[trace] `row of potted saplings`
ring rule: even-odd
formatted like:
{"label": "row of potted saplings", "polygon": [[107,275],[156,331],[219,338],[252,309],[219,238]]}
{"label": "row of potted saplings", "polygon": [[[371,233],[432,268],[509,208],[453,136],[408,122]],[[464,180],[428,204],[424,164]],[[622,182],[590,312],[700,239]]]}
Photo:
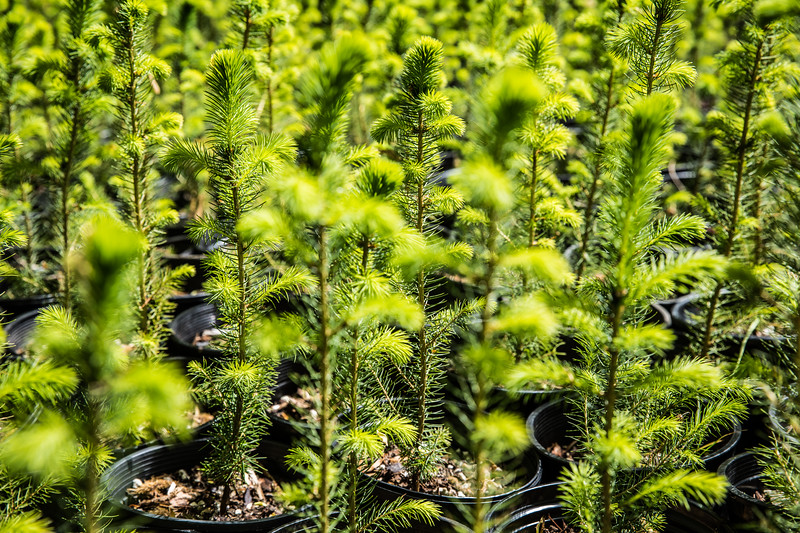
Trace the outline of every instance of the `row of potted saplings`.
{"label": "row of potted saplings", "polygon": [[[511,472],[497,482],[495,493],[488,496],[496,516],[503,515],[498,531],[515,531],[527,525],[563,520],[564,513],[558,501],[559,476],[581,455],[581,439],[590,432],[577,398],[564,396],[559,389],[526,390],[512,396],[502,389],[495,389],[492,403],[527,416],[527,428],[532,444],[528,451],[516,460],[498,465],[498,470]],[[223,531],[259,530],[300,531],[309,524],[299,519],[296,512],[287,512],[263,519],[222,522],[176,518],[127,506],[131,502],[130,489],[141,485],[143,479],[177,471],[188,472],[205,457],[207,442],[204,438],[212,421],[194,428],[195,440],[187,444],[146,446],[126,456],[112,466],[105,475],[109,500],[121,518],[129,523],[170,530]],[[755,406],[743,432],[741,423],[734,419],[708,442],[701,460],[704,467],[726,476],[731,484],[726,506],[715,510],[729,520],[753,520],[755,508],[766,509],[770,505],[757,495],[763,492],[759,463],[752,452],[733,454],[748,447],[768,442],[768,426],[779,432],[783,429],[777,411],[771,407],[766,425],[764,412]],[[308,372],[299,362],[282,360],[278,366],[272,405],[269,410],[271,425],[269,437],[260,444],[257,452],[273,478],[290,480],[297,475],[282,461],[292,445],[302,441],[314,430],[309,418],[313,418],[314,400]],[[219,334],[216,307],[202,302],[206,296],[202,291],[176,297],[178,312],[172,323],[167,349],[168,358],[183,362],[221,357],[213,342]],[[430,499],[443,510],[443,520],[432,527],[422,522],[412,524],[410,531],[440,530],[459,527],[458,520],[475,500],[467,495],[431,494],[364,476],[362,482],[374,486],[374,495],[380,500],[389,500],[401,496]],[[721,518],[706,509],[693,508],[690,513],[676,509],[668,515],[668,531],[717,531]],[[655,316],[682,333],[688,333],[692,326],[692,303],[697,296],[688,296],[654,304]],[[11,355],[20,355],[35,326],[37,308],[18,315],[7,328]],[[464,434],[457,412],[467,407],[459,403],[458,376],[449,376],[450,383],[441,410],[453,435]],[[782,340],[760,338],[754,335],[746,341],[752,349],[769,349]],[[282,311],[302,309],[302,299],[290,297],[277,306]],[[564,357],[574,357],[575,343],[566,338],[559,350],[569,352]],[[651,464],[637,467],[629,475],[634,476],[659,465],[655,457]],[[31,306],[47,302],[34,300]]]}

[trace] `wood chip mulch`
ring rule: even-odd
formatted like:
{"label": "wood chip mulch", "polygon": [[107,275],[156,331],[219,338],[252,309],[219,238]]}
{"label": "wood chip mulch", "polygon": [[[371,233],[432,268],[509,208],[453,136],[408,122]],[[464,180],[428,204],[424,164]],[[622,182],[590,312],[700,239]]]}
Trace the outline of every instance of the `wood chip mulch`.
{"label": "wood chip mulch", "polygon": [[150,477],[143,480],[135,479],[132,487],[127,490],[129,497],[129,507],[142,511],[167,517],[216,521],[242,521],[268,518],[285,512],[283,505],[277,501],[273,495],[280,492],[280,485],[267,474],[257,475],[252,471],[248,476],[249,484],[239,484],[231,491],[230,502],[226,515],[220,517],[218,510],[223,489],[219,486],[208,484],[204,475],[197,466],[190,471],[180,470],[174,473]]}
{"label": "wood chip mulch", "polygon": [[[470,497],[474,496],[473,485],[473,479],[476,468],[475,463],[451,456],[446,456],[438,466],[437,473],[430,479],[420,483],[420,492],[453,497]],[[368,468],[365,473],[380,480],[406,489],[413,490],[412,477],[403,464],[405,459],[397,446],[389,446],[381,457]],[[498,494],[508,490],[503,478],[508,474],[496,465],[492,465],[491,475],[484,486],[486,495]]]}
{"label": "wood chip mulch", "polygon": [[558,457],[571,461],[575,461],[579,459],[581,455],[576,448],[578,444],[578,440],[574,440],[564,446],[557,442],[553,443],[545,449],[549,452]]}

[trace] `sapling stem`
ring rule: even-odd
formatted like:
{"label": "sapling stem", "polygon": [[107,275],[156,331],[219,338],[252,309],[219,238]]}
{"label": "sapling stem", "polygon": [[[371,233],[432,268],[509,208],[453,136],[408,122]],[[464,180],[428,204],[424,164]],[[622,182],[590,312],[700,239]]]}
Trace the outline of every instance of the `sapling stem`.
{"label": "sapling stem", "polygon": [[[245,251],[244,244],[241,237],[237,233],[236,242],[237,264],[237,273],[238,277],[237,281],[239,294],[238,323],[238,335],[237,344],[239,361],[243,363],[246,359],[246,326],[247,290],[246,273],[244,264],[245,258]],[[242,216],[240,193],[238,185],[234,184],[232,187],[232,195],[235,220],[240,221]]]}
{"label": "sapling stem", "polygon": [[86,465],[84,503],[84,522],[87,533],[100,533],[101,529],[97,512],[100,468],[97,455],[101,445],[100,432],[100,417],[96,403],[92,398],[88,398],[87,403],[86,423],[87,433],[87,445],[88,453]]}
{"label": "sapling stem", "polygon": [[[584,215],[584,227],[581,235],[580,248],[578,259],[578,266],[576,272],[576,282],[582,278],[586,265],[586,256],[589,240],[591,237],[595,206],[596,202],[596,197],[599,187],[601,172],[599,160],[601,147],[596,154],[597,161],[594,166],[591,185],[587,197]],[[605,90],[605,103],[602,118],[599,138],[602,148],[602,141],[605,137],[607,129],[613,102],[615,74],[613,63],[609,70],[609,75],[607,84]],[[620,5],[616,25],[620,24],[625,9]]]}
{"label": "sapling stem", "polygon": [[[740,139],[737,148],[736,179],[733,199],[731,208],[732,212],[722,255],[727,258],[731,258],[734,242],[737,235],[741,204],[744,174],[748,144],[748,139],[753,102],[756,95],[756,85],[761,71],[760,66],[763,51],[764,41],[763,39],[758,42],[750,76],[748,83],[748,89]],[[716,286],[710,302],[706,318],[701,357],[707,357],[711,347],[711,338],[716,311],[723,286],[721,280]]]}
{"label": "sapling stem", "polygon": [[535,245],[536,229],[536,192],[538,184],[538,174],[537,163],[538,155],[536,151],[532,151],[530,159],[531,163],[531,179],[529,205],[529,224],[528,247],[532,247]]}
{"label": "sapling stem", "polygon": [[274,34],[274,26],[271,25],[268,30],[267,35],[267,63],[270,73],[267,77],[267,99],[268,121],[268,132],[272,134],[274,125],[274,112],[273,91],[272,80],[273,56]]}
{"label": "sapling stem", "polygon": [[[359,370],[359,362],[358,343],[359,335],[358,326],[354,330],[355,346],[351,353],[350,386],[350,412],[351,414],[350,425],[351,430],[354,434],[357,430],[359,421],[358,414],[358,392]],[[350,527],[349,532],[354,533],[357,531],[357,503],[356,499],[358,483],[358,458],[356,453],[351,453],[349,458],[350,478],[350,492],[348,496],[348,519]]]}
{"label": "sapling stem", "polygon": [[250,34],[252,25],[251,14],[251,9],[248,5],[245,9],[244,17],[245,15],[244,25],[244,29],[242,43],[242,50],[246,50],[248,47]]}
{"label": "sapling stem", "polygon": [[[610,319],[612,327],[611,340],[608,348],[610,356],[608,381],[605,393],[605,422],[604,429],[606,438],[610,438],[611,432],[613,431],[614,415],[617,394],[616,387],[617,374],[619,362],[619,350],[615,344],[620,328],[625,305],[625,298],[618,287],[615,292],[612,313]],[[602,529],[603,533],[611,533],[613,513],[612,509],[611,478],[610,465],[605,458],[600,461],[602,495],[603,501],[603,516]]]}
{"label": "sapling stem", "polygon": [[[792,319],[795,335],[795,351],[794,355],[795,365],[796,368],[800,369],[800,308],[795,313]],[[800,297],[798,294],[797,297]]]}
{"label": "sapling stem", "polygon": [[328,533],[330,529],[329,479],[330,447],[331,442],[330,427],[330,391],[329,344],[331,332],[329,325],[329,293],[328,280],[329,260],[327,250],[327,230],[323,224],[319,229],[318,273],[320,290],[320,340],[319,344],[321,377],[320,382],[321,407],[320,412],[320,466],[321,470],[320,485],[320,533]]}
{"label": "sapling stem", "polygon": [[[479,335],[479,343],[482,348],[486,348],[489,337],[489,324],[492,312],[492,300],[494,289],[494,274],[497,262],[497,239],[499,232],[496,210],[493,208],[488,210],[489,228],[487,239],[488,260],[486,273],[483,281],[485,296],[485,300],[481,315],[481,327]],[[485,529],[485,519],[486,511],[483,499],[485,489],[486,475],[484,467],[486,460],[486,452],[483,439],[479,438],[474,441],[474,458],[476,465],[476,473],[474,490],[475,496],[475,504],[473,508],[473,522],[472,526],[475,533],[482,533]],[[474,403],[473,428],[477,428],[481,425],[486,407],[486,393],[488,386],[487,379],[484,371],[478,367],[476,374],[476,389],[474,397]]]}
{"label": "sapling stem", "polygon": [[[135,35],[135,31],[132,27],[125,45],[127,54],[128,84],[126,97],[128,106],[128,116],[131,138],[136,140],[139,136],[139,129],[140,112],[138,104],[137,85],[140,75],[137,70]],[[131,181],[133,188],[133,196],[132,200],[134,217],[133,224],[136,231],[141,235],[146,236],[144,224],[144,194],[142,181],[141,156],[137,154],[132,154]],[[147,310],[148,302],[146,279],[147,264],[144,253],[137,258],[137,289],[139,296],[139,328],[141,332],[147,330],[148,316]]]}
{"label": "sapling stem", "polygon": [[[61,266],[63,278],[62,304],[68,311],[71,307],[71,268],[67,257],[70,245],[69,234],[70,213],[69,208],[69,194],[73,164],[77,142],[78,131],[78,119],[81,105],[79,101],[74,104],[71,117],[70,140],[66,158],[62,166],[61,199],[61,225],[62,249]],[[77,80],[73,79],[72,83],[77,84]]]}
{"label": "sapling stem", "polygon": [[369,249],[370,241],[369,236],[365,234],[362,241],[361,245],[362,249],[362,253],[361,266],[362,274],[366,275],[369,261]]}
{"label": "sapling stem", "polygon": [[[237,272],[238,296],[239,300],[237,323],[238,336],[237,341],[237,355],[240,363],[245,363],[247,354],[246,321],[247,293],[246,271],[244,266],[245,250],[242,238],[237,233],[236,238]],[[238,391],[234,391],[235,403],[233,425],[231,442],[235,443],[239,442],[244,408],[244,400]],[[242,215],[240,193],[239,187],[235,183],[232,187],[231,194],[233,202],[234,220],[239,221]],[[220,515],[226,515],[231,491],[231,484],[228,480],[224,486],[220,504]]]}
{"label": "sapling stem", "polygon": [[650,61],[647,76],[647,86],[646,95],[650,95],[652,93],[654,80],[654,72],[658,51],[658,45],[664,23],[664,18],[665,12],[656,9],[655,32],[650,57]]}
{"label": "sapling stem", "polygon": [[[417,442],[421,443],[424,433],[426,418],[426,407],[425,402],[427,394],[428,376],[428,347],[426,337],[425,323],[428,320],[424,320],[418,332],[420,365],[420,388],[418,392],[417,421]],[[417,183],[416,202],[417,206],[416,229],[421,235],[424,231],[424,210],[425,206],[424,197],[424,177]],[[425,131],[422,111],[420,110],[417,117],[417,146],[416,163],[421,165],[424,161],[424,135]],[[420,307],[426,316],[426,293],[425,289],[426,273],[424,268],[420,268],[417,277],[418,292],[417,296]],[[412,480],[415,492],[420,490],[420,471],[415,469]]]}

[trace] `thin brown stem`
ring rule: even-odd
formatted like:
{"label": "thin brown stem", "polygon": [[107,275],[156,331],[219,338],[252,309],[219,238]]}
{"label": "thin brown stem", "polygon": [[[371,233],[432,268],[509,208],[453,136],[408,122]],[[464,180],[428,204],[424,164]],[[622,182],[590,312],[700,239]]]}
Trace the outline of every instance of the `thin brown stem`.
{"label": "thin brown stem", "polygon": [[[731,216],[723,251],[723,257],[730,258],[732,254],[734,242],[738,233],[738,223],[740,214],[743,182],[746,160],[750,123],[753,104],[756,93],[756,86],[760,72],[760,64],[763,51],[764,41],[758,43],[748,83],[748,92],[746,101],[741,134],[737,149],[736,177]],[[705,358],[709,353],[711,346],[712,329],[720,294],[722,289],[722,283],[718,282],[707,312],[701,356]]]}
{"label": "thin brown stem", "polygon": [[[481,327],[479,335],[479,342],[482,347],[487,347],[489,340],[489,324],[492,312],[492,301],[494,290],[494,275],[497,264],[497,240],[499,233],[497,214],[492,208],[489,212],[489,231],[487,239],[488,258],[486,271],[483,281],[485,296],[485,300],[481,315]],[[476,467],[476,474],[474,487],[475,503],[473,507],[472,525],[474,533],[483,533],[485,529],[485,518],[487,510],[484,501],[486,474],[485,463],[487,462],[485,444],[482,438],[476,438],[473,444]],[[476,380],[476,392],[474,396],[475,410],[473,417],[473,428],[480,427],[486,408],[486,397],[489,384],[482,369],[477,369]]]}
{"label": "thin brown stem", "polygon": [[647,77],[647,88],[646,95],[651,95],[655,78],[654,72],[659,42],[663,28],[664,21],[661,17],[657,17],[655,23],[656,21],[655,33],[652,45]]}
{"label": "thin brown stem", "polygon": [[[610,354],[609,373],[605,396],[605,423],[604,427],[605,435],[608,439],[613,430],[616,398],[617,398],[617,374],[619,363],[619,350],[616,346],[616,340],[619,334],[625,305],[625,296],[618,288],[615,292],[610,322],[612,327],[610,343],[608,349]],[[605,457],[600,462],[603,509],[602,533],[611,533],[613,512],[612,507],[611,466]]]}
{"label": "thin brown stem", "polygon": [[606,133],[610,116],[610,112],[613,106],[613,93],[615,73],[612,65],[610,70],[608,82],[606,88],[605,102],[599,138],[600,146],[595,154],[597,161],[594,167],[589,193],[587,194],[586,206],[584,213],[584,225],[581,237],[578,259],[578,265],[576,273],[576,281],[579,281],[583,275],[586,265],[586,256],[588,245],[591,235],[594,216],[596,197],[599,187],[601,170],[599,162],[602,150],[602,143]]}
{"label": "thin brown stem", "polygon": [[[267,77],[267,99],[268,121],[268,132],[272,134],[274,126],[274,108],[273,95],[272,74]],[[271,73],[273,66],[273,61],[274,27],[270,25],[267,35],[267,64]]]}
{"label": "thin brown stem", "polygon": [[242,50],[246,50],[248,48],[250,35],[252,24],[251,15],[251,11],[248,6],[245,11],[244,29],[242,43]]}
{"label": "thin brown stem", "polygon": [[538,183],[538,171],[537,167],[538,159],[538,153],[534,150],[531,154],[531,178],[529,204],[529,224],[528,247],[533,247],[536,239],[536,211],[537,207],[536,202],[536,195]]}
{"label": "thin brown stem", "polygon": [[87,444],[88,455],[87,455],[85,480],[83,480],[85,489],[84,496],[84,524],[86,533],[100,533],[102,529],[98,516],[100,463],[99,456],[101,452],[100,423],[99,407],[93,398],[88,398],[86,428],[88,433]]}
{"label": "thin brown stem", "polygon": [[[422,443],[426,422],[426,406],[428,379],[429,350],[426,338],[425,322],[427,322],[426,295],[425,287],[426,275],[424,268],[420,268],[417,277],[417,295],[418,303],[425,316],[422,324],[418,332],[420,372],[419,390],[417,392],[417,442]],[[420,234],[424,234],[424,212],[425,206],[424,199],[424,178],[417,183],[416,200],[417,207],[416,220],[416,229]],[[416,163],[421,164],[424,160],[424,124],[422,111],[419,110],[417,120],[417,150]],[[415,470],[412,476],[412,484],[415,491],[420,491],[420,477],[419,472]]]}
{"label": "thin brown stem", "polygon": [[331,385],[329,353],[330,332],[328,272],[327,230],[325,226],[320,226],[319,231],[319,258],[318,271],[320,291],[320,337],[319,342],[321,379],[320,384],[321,407],[320,412],[320,460],[321,468],[320,491],[320,533],[330,533],[330,525],[329,478],[331,434],[330,405],[330,391]]}

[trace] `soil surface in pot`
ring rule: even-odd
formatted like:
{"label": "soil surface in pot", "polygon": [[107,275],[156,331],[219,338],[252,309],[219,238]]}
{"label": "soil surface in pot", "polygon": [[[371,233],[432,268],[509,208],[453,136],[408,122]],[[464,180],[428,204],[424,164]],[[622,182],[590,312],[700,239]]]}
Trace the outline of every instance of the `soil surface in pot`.
{"label": "soil surface in pot", "polygon": [[543,518],[539,523],[535,524],[537,533],[581,533],[579,530],[559,520],[553,520],[549,518]]}
{"label": "soil surface in pot", "polygon": [[273,496],[281,491],[279,484],[267,474],[256,476],[257,482],[248,484],[238,483],[231,493],[229,506],[225,516],[218,515],[219,504],[223,490],[221,486],[210,484],[205,478],[205,474],[196,466],[190,471],[182,470],[169,474],[164,474],[147,478],[143,480],[135,479],[132,487],[127,490],[130,507],[145,512],[175,518],[220,521],[242,521],[268,518],[283,513],[285,509]]}
{"label": "soil surface in pot", "polygon": [[[473,481],[476,469],[475,463],[467,459],[457,456],[453,452],[445,456],[438,466],[436,474],[430,479],[420,484],[420,492],[451,497],[474,497],[473,488]],[[404,465],[405,458],[397,446],[388,446],[381,457],[370,466],[364,473],[387,483],[407,489],[413,490],[412,477]],[[493,464],[488,478],[485,485],[485,495],[489,496],[506,492],[511,489],[515,478],[514,473],[505,471]]]}
{"label": "soil surface in pot", "polygon": [[287,421],[291,420],[301,422],[319,421],[320,417],[314,406],[319,398],[319,392],[315,390],[311,391],[298,387],[294,393],[282,396],[270,407],[269,412],[277,417]]}
{"label": "soil surface in pot", "polygon": [[189,423],[189,429],[194,429],[203,425],[213,420],[214,419],[214,415],[210,413],[203,411],[199,406],[195,406],[194,410],[186,413],[187,418]]}
{"label": "soil surface in pot", "polygon": [[[585,450],[581,449],[578,440],[570,439],[569,440],[554,442],[545,448],[547,451],[557,457],[573,462],[579,460],[585,456]],[[709,455],[717,451],[726,445],[726,441],[731,435],[731,433],[726,433],[721,436],[704,444],[705,449],[704,454]],[[657,454],[643,454],[641,467],[647,467],[652,465],[660,460],[661,456]]]}
{"label": "soil surface in pot", "polygon": [[217,328],[209,328],[197,333],[192,341],[192,345],[193,345],[200,349],[209,348],[220,350],[224,349],[225,345],[223,334],[221,330]]}
{"label": "soil surface in pot", "polygon": [[574,461],[579,459],[583,454],[578,449],[579,442],[576,440],[572,440],[567,445],[563,446],[557,442],[547,447],[547,451],[555,456],[562,458],[569,461]]}

